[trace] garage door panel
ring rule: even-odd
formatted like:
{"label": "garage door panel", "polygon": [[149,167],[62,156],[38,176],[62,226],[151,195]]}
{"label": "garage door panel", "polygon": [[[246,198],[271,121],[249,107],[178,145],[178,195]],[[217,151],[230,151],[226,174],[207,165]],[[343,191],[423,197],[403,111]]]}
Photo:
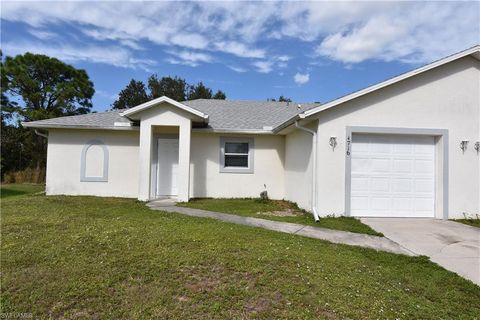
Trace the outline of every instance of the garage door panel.
{"label": "garage door panel", "polygon": [[353,160],[351,166],[352,172],[358,173],[367,172],[369,172],[370,171],[371,163],[370,159],[358,157],[359,158],[356,158],[354,162]]}
{"label": "garage door panel", "polygon": [[366,137],[359,137],[356,142],[355,145],[352,145],[352,153],[354,153],[358,155],[364,154],[368,154],[369,148],[369,139]]}
{"label": "garage door panel", "polygon": [[393,145],[393,150],[394,154],[399,155],[409,155],[413,154],[414,150],[413,146],[410,144],[405,144],[397,143]]}
{"label": "garage door panel", "polygon": [[392,181],[392,191],[395,192],[401,192],[405,193],[406,192],[411,192],[413,189],[413,182],[411,178],[393,178]]}
{"label": "garage door panel", "polygon": [[411,159],[393,159],[393,173],[412,173],[413,171],[414,165],[414,161]]}
{"label": "garage door panel", "polygon": [[414,201],[411,197],[405,198],[398,197],[393,199],[392,204],[392,211],[397,213],[403,212],[408,215],[408,212],[413,212],[414,210]]}
{"label": "garage door panel", "polygon": [[351,200],[350,205],[351,215],[356,216],[403,217],[434,217],[435,182],[434,178],[435,168],[435,150],[433,137],[423,137],[400,135],[354,134],[353,138],[351,158]]}
{"label": "garage door panel", "polygon": [[434,171],[434,165],[433,160],[424,160],[418,159],[416,160],[415,161],[415,173],[424,174],[432,174]]}
{"label": "garage door panel", "polygon": [[376,173],[386,173],[390,171],[390,161],[389,159],[377,158],[372,158],[371,161],[371,171],[369,172]]}
{"label": "garage door panel", "polygon": [[351,188],[352,192],[359,191],[361,191],[365,189],[365,185],[366,186],[368,187],[370,179],[367,177],[354,177],[356,178],[352,178],[351,184]]}
{"label": "garage door panel", "polygon": [[375,211],[386,211],[390,209],[391,205],[391,198],[389,197],[385,197],[375,196],[371,198],[370,208],[374,210]]}
{"label": "garage door panel", "polygon": [[433,204],[433,200],[430,198],[416,198],[415,201],[415,211],[417,212],[421,211],[422,212],[430,212],[431,208]]}
{"label": "garage door panel", "polygon": [[355,207],[355,210],[366,210],[366,212],[369,208],[369,197],[367,196],[352,196],[351,203],[352,203],[352,207]]}
{"label": "garage door panel", "polygon": [[416,179],[415,182],[415,190],[414,188],[415,193],[422,193],[433,194],[434,190],[434,180],[432,179]]}
{"label": "garage door panel", "polygon": [[388,178],[384,177],[385,178],[380,178],[372,177],[370,181],[371,181],[371,186],[370,191],[381,192],[389,192],[390,188],[390,181]]}
{"label": "garage door panel", "polygon": [[369,150],[370,154],[390,154],[392,150],[392,145],[388,143],[388,141],[389,140],[385,139],[379,143],[375,143],[375,144],[370,143],[370,147]]}

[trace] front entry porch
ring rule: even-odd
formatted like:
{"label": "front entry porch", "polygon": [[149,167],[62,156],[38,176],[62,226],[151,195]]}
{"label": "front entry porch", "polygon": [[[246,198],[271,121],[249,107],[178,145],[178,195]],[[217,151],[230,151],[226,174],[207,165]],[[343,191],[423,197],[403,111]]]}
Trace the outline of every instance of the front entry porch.
{"label": "front entry porch", "polygon": [[160,198],[174,198],[179,201],[189,201],[190,167],[190,146],[192,121],[199,125],[206,125],[208,121],[208,115],[202,113],[167,97],[161,97],[126,111],[122,114],[132,120],[140,122],[139,161],[139,185],[138,200],[147,201]]}

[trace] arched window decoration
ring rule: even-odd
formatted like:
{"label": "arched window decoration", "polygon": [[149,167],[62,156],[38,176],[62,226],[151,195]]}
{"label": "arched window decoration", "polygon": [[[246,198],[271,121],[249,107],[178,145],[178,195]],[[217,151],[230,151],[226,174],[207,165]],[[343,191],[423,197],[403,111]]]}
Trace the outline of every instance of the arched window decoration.
{"label": "arched window decoration", "polygon": [[84,146],[82,150],[81,159],[81,166],[80,181],[85,182],[108,182],[108,170],[109,156],[107,146],[100,140],[95,139],[87,142]]}

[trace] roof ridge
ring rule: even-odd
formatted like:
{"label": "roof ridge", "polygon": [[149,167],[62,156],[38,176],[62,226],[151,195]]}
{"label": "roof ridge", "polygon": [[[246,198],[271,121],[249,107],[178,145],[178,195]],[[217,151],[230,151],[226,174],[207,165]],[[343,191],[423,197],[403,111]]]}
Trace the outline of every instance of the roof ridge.
{"label": "roof ridge", "polygon": [[194,101],[210,101],[227,102],[231,102],[262,103],[281,103],[300,104],[320,104],[319,102],[311,101],[313,102],[299,101],[279,101],[259,100],[253,100],[233,99],[211,99],[201,98],[199,99],[187,100],[180,102],[182,103],[186,103]]}

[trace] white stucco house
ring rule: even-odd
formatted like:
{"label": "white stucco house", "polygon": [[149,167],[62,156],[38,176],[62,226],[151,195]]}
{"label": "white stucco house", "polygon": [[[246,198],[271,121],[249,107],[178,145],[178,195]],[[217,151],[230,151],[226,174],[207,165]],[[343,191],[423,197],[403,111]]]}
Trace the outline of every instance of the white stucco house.
{"label": "white stucco house", "polygon": [[289,200],[314,213],[315,217],[333,214],[355,216],[456,218],[480,212],[480,45],[325,104],[305,103],[199,100],[180,102],[162,97],[130,109],[51,119],[24,123],[25,127],[48,130],[48,147],[46,192],[50,195],[88,195],[138,198],[145,201],[163,197],[174,197],[183,202],[196,197],[258,197],[261,191],[267,190],[270,198]]}

